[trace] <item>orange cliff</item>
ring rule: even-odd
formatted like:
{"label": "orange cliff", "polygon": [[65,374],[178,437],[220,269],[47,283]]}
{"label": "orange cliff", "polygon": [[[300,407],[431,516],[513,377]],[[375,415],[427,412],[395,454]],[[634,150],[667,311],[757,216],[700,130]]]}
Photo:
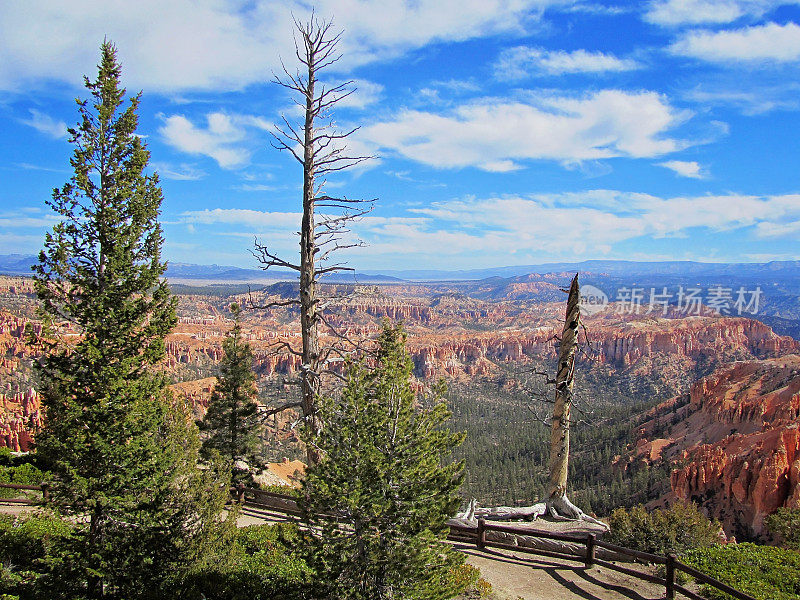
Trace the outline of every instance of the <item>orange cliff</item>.
{"label": "orange cliff", "polygon": [[653,410],[639,431],[641,438],[636,450],[641,456],[655,445],[663,456],[679,465],[671,474],[671,497],[697,502],[712,516],[721,520],[727,533],[746,538],[758,537],[765,532],[764,517],[781,507],[800,508],[800,360],[800,355],[790,355],[777,358],[736,362],[725,366],[693,385],[689,394],[664,403]]}
{"label": "orange cliff", "polygon": [[[681,319],[659,319],[600,315],[587,320],[587,328],[594,353],[593,362],[612,370],[631,369],[644,374],[657,373],[676,389],[685,389],[689,373],[698,360],[705,359],[716,362],[738,358],[767,357],[800,350],[798,342],[788,337],[778,335],[762,323],[742,318],[696,317]],[[415,375],[425,381],[444,375],[468,381],[475,378],[492,378],[498,375],[498,365],[505,363],[523,363],[530,360],[549,360],[554,357],[556,329],[543,323],[553,321],[549,318],[531,322],[526,326],[497,326],[482,332],[451,328],[428,328],[419,323],[409,322],[409,350],[415,366]],[[212,374],[222,355],[221,346],[228,324],[208,313],[211,325],[183,322],[167,339],[164,367],[179,379],[193,381]],[[0,385],[0,393],[13,394],[30,388],[23,363],[29,364],[34,356],[23,340],[26,320],[0,311]],[[296,373],[300,367],[300,357],[283,349],[277,353],[268,349],[288,343],[296,347],[300,340],[291,326],[278,331],[271,323],[267,328],[254,321],[246,324],[254,348],[256,373],[262,378]],[[209,382],[201,379],[202,384],[187,392],[198,414],[203,413],[209,392]],[[450,311],[459,300],[444,296],[436,301],[437,310]],[[488,326],[500,317],[494,315],[475,324]],[[359,323],[352,326],[365,330],[374,326],[369,323]],[[384,300],[383,305],[400,307],[400,303]],[[415,308],[407,313],[413,319]]]}
{"label": "orange cliff", "polygon": [[[766,357],[800,351],[800,343],[790,337],[777,335],[768,325],[745,318],[692,317],[684,319],[656,319],[615,322],[587,319],[589,343],[593,350],[592,362],[614,369],[634,368],[642,372],[660,371],[679,388],[686,385],[685,380],[694,362],[704,358],[719,361],[741,358]],[[526,330],[509,329],[476,334],[427,334],[412,336],[409,341],[409,349],[414,361],[416,373],[422,378],[429,378],[439,374],[475,376],[487,375],[493,371],[493,363],[523,361],[530,358],[551,358],[555,356],[555,329],[551,327],[539,327]]]}
{"label": "orange cliff", "polygon": [[0,446],[4,446],[13,451],[29,451],[33,445],[33,432],[37,431],[42,425],[42,414],[39,395],[34,389],[30,388],[24,392],[18,392],[8,395],[0,394]]}

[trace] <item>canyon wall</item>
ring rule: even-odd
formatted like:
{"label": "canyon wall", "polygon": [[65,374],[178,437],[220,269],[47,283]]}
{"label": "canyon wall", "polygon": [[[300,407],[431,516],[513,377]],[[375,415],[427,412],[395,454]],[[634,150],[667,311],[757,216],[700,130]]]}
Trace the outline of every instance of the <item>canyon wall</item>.
{"label": "canyon wall", "polygon": [[675,464],[671,477],[671,497],[695,502],[723,523],[727,533],[744,539],[764,535],[764,518],[780,507],[800,508],[800,355],[789,355],[778,358],[734,362],[717,369],[713,374],[695,383],[687,395],[672,400],[654,409],[639,430],[640,441],[635,451],[640,459],[653,460],[661,456]]}

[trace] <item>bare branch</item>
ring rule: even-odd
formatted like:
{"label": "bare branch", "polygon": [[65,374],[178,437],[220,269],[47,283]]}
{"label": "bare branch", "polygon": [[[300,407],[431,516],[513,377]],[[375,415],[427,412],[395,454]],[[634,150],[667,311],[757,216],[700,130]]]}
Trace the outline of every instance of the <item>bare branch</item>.
{"label": "bare branch", "polygon": [[288,268],[296,271],[300,271],[301,267],[285,260],[269,252],[266,246],[258,243],[256,238],[255,245],[255,250],[250,253],[263,265],[262,269],[266,270],[274,266]]}
{"label": "bare branch", "polygon": [[276,341],[268,345],[267,348],[271,353],[276,353],[280,350],[286,350],[291,354],[298,357],[303,357],[303,352],[296,350],[286,341],[280,340],[281,341]]}
{"label": "bare branch", "polygon": [[302,408],[301,402],[297,402],[290,402],[277,407],[271,408],[259,407],[259,417],[263,423],[267,419],[287,410]]}

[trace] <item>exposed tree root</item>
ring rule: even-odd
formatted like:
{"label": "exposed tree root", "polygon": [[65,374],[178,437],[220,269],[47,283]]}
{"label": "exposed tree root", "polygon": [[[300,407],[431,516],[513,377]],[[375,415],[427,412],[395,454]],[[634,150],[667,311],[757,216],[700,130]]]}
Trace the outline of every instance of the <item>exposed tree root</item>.
{"label": "exposed tree root", "polygon": [[568,521],[582,521],[598,525],[606,531],[610,530],[608,524],[589,515],[576,506],[567,498],[565,494],[552,496],[547,502],[537,503],[531,506],[519,507],[502,506],[492,507],[478,507],[477,502],[473,497],[465,511],[457,513],[451,521],[457,523],[476,526],[478,518],[499,521],[522,520],[534,520],[546,515],[555,520]]}
{"label": "exposed tree root", "polygon": [[547,512],[552,518],[570,520],[584,521],[601,526],[606,531],[610,530],[609,525],[585,513],[568,499],[566,493],[551,495],[546,504]]}

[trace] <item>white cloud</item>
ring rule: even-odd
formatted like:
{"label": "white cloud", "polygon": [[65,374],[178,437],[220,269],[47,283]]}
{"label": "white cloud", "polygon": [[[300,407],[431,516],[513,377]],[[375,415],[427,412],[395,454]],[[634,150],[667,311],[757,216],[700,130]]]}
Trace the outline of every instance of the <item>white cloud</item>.
{"label": "white cloud", "polygon": [[691,31],[680,38],[670,47],[673,53],[713,62],[729,62],[733,61],[750,62],[773,62],[784,63],[800,61],[800,26],[791,22],[784,25],[773,23],[734,30],[716,32],[712,31]]}
{"label": "white cloud", "polygon": [[35,254],[41,249],[44,238],[43,234],[37,235],[21,235],[13,233],[0,232],[0,254],[10,254],[14,253],[21,254]]}
{"label": "white cloud", "polygon": [[[800,219],[783,223],[762,222],[758,224],[756,230],[758,236],[764,238],[796,238],[800,233]],[[792,259],[797,260],[796,254]],[[796,201],[800,201],[799,196]]]}
{"label": "white cloud", "polygon": [[23,123],[32,127],[38,131],[54,139],[59,139],[66,138],[68,134],[66,122],[55,119],[35,109],[29,109],[31,119],[23,120]]}
{"label": "white cloud", "polygon": [[193,224],[214,225],[224,224],[229,225],[244,225],[250,227],[276,229],[291,227],[297,227],[302,217],[301,213],[259,211],[247,209],[227,209],[218,208],[199,211],[187,211],[180,214],[181,223]]}
{"label": "white cloud", "polygon": [[743,17],[754,18],[759,18],[780,6],[786,5],[799,4],[798,0],[654,0],[649,3],[648,9],[644,16],[645,20],[658,25],[673,27],[683,25],[710,24],[724,24],[733,22]]}
{"label": "white cloud", "polygon": [[197,126],[183,115],[161,116],[165,124],[158,129],[159,133],[167,144],[181,151],[194,155],[203,155],[214,159],[222,168],[229,169],[241,167],[249,163],[251,153],[246,144],[249,128],[268,130],[272,125],[261,117],[245,115],[233,115],[220,112],[213,112],[206,115],[206,123],[204,127]]}
{"label": "white cloud", "polygon": [[68,174],[69,170],[61,168],[54,168],[40,165],[36,165],[31,163],[24,162],[22,163],[15,163],[15,167],[16,166],[25,170],[39,171],[57,173]]}
{"label": "white cloud", "polygon": [[703,179],[707,177],[705,170],[695,161],[683,161],[673,160],[659,163],[659,166],[662,166],[673,171],[678,175],[683,177],[699,179]]}
{"label": "white cloud", "polygon": [[[462,255],[473,261],[477,251],[487,264],[558,257],[594,257],[614,253],[617,244],[646,236],[650,238],[682,237],[692,229],[701,228],[711,232],[729,232],[752,228],[758,238],[775,238],[798,234],[797,225],[800,220],[800,195],[766,196],[732,195],[662,198],[646,194],[606,190],[592,190],[582,192],[449,200],[410,210],[411,215],[390,217],[368,216],[354,224],[354,234],[368,243],[368,251],[342,252],[340,259],[379,264],[397,256],[446,256],[453,267]],[[232,209],[215,209],[183,213],[181,223],[213,226],[213,233],[252,239],[254,232],[270,233],[269,243],[280,251],[296,252],[296,230],[300,215],[293,213]],[[569,236],[554,236],[553,231],[571,231]]]}
{"label": "white cloud", "polygon": [[359,138],[380,148],[393,151],[409,159],[440,168],[454,168],[473,166],[490,171],[513,168],[519,160],[545,159],[571,163],[619,156],[638,157],[656,157],[684,147],[686,143],[665,136],[668,131],[690,116],[671,107],[663,96],[652,92],[635,93],[617,90],[605,90],[583,98],[548,97],[539,99],[538,103],[502,102],[487,100],[465,104],[444,115],[421,111],[405,110],[393,120],[364,127],[359,133]]}
{"label": "white cloud", "polygon": [[[354,90],[346,96],[342,95],[341,99],[336,104],[336,108],[349,108],[362,109],[379,101],[382,97],[384,86],[364,79],[356,79],[344,92],[345,95],[350,90]],[[328,87],[337,86],[339,82],[326,82],[323,83]]]}
{"label": "white cloud", "polygon": [[55,215],[51,214],[47,214],[39,216],[30,216],[16,212],[0,213],[0,228],[50,228],[61,220]]}
{"label": "white cloud", "polygon": [[621,59],[609,54],[598,52],[591,52],[581,49],[570,52],[562,51],[550,51],[539,48],[524,46],[517,46],[503,51],[494,67],[496,78],[508,80],[517,80],[536,75],[555,75],[575,73],[597,73],[627,71],[639,68],[638,62],[630,59]]}
{"label": "white cloud", "polygon": [[[673,237],[685,235],[690,228],[701,228],[721,232],[755,226],[759,237],[774,237],[786,235],[800,219],[800,195],[766,197],[733,195],[665,198],[610,190],[595,190],[587,192],[519,197],[490,198],[482,200],[457,200],[435,203],[430,208],[413,209],[415,213],[436,219],[445,231],[482,230],[469,247],[484,248],[483,239],[487,240],[491,246],[510,250],[514,245],[531,250],[569,251],[577,240],[592,246],[608,246],[645,235],[653,237]],[[554,236],[553,231],[570,231],[570,236]]]}
{"label": "white cloud", "polygon": [[739,18],[745,14],[745,6],[764,4],[764,2],[743,2],[739,0],[663,0],[651,2],[648,10],[645,14],[645,20],[659,25],[674,26],[685,24],[718,23],[729,23]]}
{"label": "white cloud", "polygon": [[274,191],[279,188],[273,185],[261,184],[243,184],[234,188],[241,191],[250,192],[255,192]]}
{"label": "white cloud", "polygon": [[514,171],[522,169],[522,166],[510,160],[500,160],[494,161],[487,162],[481,165],[482,169],[488,172],[495,172],[502,173]]}
{"label": "white cloud", "polygon": [[176,166],[163,162],[152,162],[150,166],[157,172],[161,178],[180,181],[192,181],[201,179],[207,175],[205,172],[192,165],[185,163]]}
{"label": "white cloud", "polygon": [[[269,80],[273,71],[280,71],[279,55],[289,62],[294,55],[292,15],[304,22],[310,15],[311,5],[303,0],[235,2],[215,0],[141,0],[137,2],[85,0],[72,0],[66,3],[43,0],[5,0],[0,7],[0,89],[22,90],[34,83],[54,80],[79,85],[82,75],[96,72],[97,48],[106,35],[119,46],[126,84],[133,89],[168,92],[187,90],[230,90]],[[510,31],[523,31],[526,22],[538,20],[546,7],[569,3],[565,0],[419,0],[414,2],[362,0],[320,0],[314,3],[316,14],[326,19],[335,16],[334,30],[346,30],[340,48],[345,57],[335,68],[341,70],[394,56],[439,41],[458,41]]]}
{"label": "white cloud", "polygon": [[761,115],[774,110],[797,110],[800,106],[798,95],[800,91],[800,84],[793,82],[786,82],[780,85],[760,85],[750,91],[744,91],[733,84],[720,86],[719,82],[715,82],[708,88],[699,86],[685,94],[687,101],[709,105],[733,106],[747,116]]}

